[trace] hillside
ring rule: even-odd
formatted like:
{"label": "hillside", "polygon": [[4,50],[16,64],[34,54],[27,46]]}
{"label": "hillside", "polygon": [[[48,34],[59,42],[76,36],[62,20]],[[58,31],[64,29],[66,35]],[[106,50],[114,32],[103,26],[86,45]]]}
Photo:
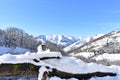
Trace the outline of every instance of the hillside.
{"label": "hillside", "polygon": [[115,53],[119,53],[120,51],[119,52],[120,45],[119,47],[120,41],[120,30],[117,30],[113,31],[102,36],[92,40],[89,42],[85,44],[81,45],[77,48],[71,51],[66,52],[69,53],[75,53],[75,54],[83,51],[86,52],[84,51],[91,52],[96,52],[100,51],[100,52]]}
{"label": "hillside", "polygon": [[79,40],[70,45],[69,45],[63,49],[65,52],[71,51],[86,43],[92,40],[92,37],[88,37],[86,38],[82,38]]}
{"label": "hillside", "polygon": [[2,51],[4,50],[1,50],[6,48],[6,50],[4,51],[11,52],[13,50],[17,49],[15,48],[29,49],[29,51],[36,51],[37,46],[41,43],[38,41],[37,42],[37,38],[36,40],[34,36],[33,38],[33,36],[28,34],[22,30],[18,28],[10,27],[4,30],[1,30],[0,28],[0,51],[4,52]]}

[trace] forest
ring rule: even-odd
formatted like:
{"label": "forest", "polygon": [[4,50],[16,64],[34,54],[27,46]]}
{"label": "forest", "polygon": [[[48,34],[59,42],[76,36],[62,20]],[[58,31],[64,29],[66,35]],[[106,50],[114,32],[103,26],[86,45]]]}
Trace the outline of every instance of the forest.
{"label": "forest", "polygon": [[19,47],[29,49],[33,51],[36,51],[36,47],[41,43],[38,41],[37,40],[34,36],[30,35],[21,29],[13,27],[10,27],[4,30],[0,29],[0,46],[9,47],[10,48],[14,48]]}

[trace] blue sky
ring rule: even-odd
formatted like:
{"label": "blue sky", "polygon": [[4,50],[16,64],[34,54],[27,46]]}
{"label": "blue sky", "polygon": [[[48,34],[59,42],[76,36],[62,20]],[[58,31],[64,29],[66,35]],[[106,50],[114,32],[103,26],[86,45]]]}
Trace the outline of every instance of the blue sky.
{"label": "blue sky", "polygon": [[107,33],[113,30],[120,28],[120,4],[119,6],[120,0],[0,0],[0,28],[3,29],[4,29],[8,27],[17,27],[24,30],[24,31],[28,33],[36,36],[41,35],[63,35],[82,36],[92,36],[99,33]]}

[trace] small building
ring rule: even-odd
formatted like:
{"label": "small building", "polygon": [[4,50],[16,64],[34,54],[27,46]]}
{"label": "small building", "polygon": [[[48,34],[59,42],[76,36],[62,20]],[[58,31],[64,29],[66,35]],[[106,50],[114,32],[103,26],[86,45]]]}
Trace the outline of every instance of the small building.
{"label": "small building", "polygon": [[46,45],[44,44],[42,44],[41,47],[43,51],[46,51],[47,49]]}
{"label": "small building", "polygon": [[47,50],[47,48],[45,44],[42,44],[37,47],[37,52],[42,52]]}

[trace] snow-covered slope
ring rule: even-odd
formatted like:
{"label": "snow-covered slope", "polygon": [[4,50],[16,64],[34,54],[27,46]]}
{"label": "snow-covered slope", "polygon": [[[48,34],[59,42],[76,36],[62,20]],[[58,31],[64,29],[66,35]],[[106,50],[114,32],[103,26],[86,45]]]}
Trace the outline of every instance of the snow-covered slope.
{"label": "snow-covered slope", "polygon": [[63,49],[65,52],[71,51],[86,43],[90,41],[92,38],[90,37],[86,37],[88,38],[79,38],[81,39],[68,46]]}
{"label": "snow-covered slope", "polygon": [[81,51],[98,51],[110,53],[119,53],[120,51],[120,30],[115,30],[117,31],[113,31],[100,37],[96,38],[89,42],[78,47],[78,48],[71,52],[72,53],[79,53]]}
{"label": "snow-covered slope", "polygon": [[37,37],[37,39],[43,42],[49,41],[56,44],[60,47],[65,47],[81,39],[78,37],[69,36],[57,35],[59,36],[55,35],[41,35]]}
{"label": "snow-covered slope", "polygon": [[120,59],[120,54],[111,54],[105,53],[103,54],[102,54],[98,56],[93,57],[93,59],[97,60],[98,61],[103,60],[112,61],[110,62],[118,61],[119,63]]}
{"label": "snow-covered slope", "polygon": [[65,52],[69,52],[76,49],[85,44],[91,41],[100,37],[104,35],[105,34],[96,34],[96,35],[92,37],[80,38],[80,40],[79,40],[76,42],[75,42],[72,44],[68,46],[63,49]]}
{"label": "snow-covered slope", "polygon": [[75,54],[70,54],[75,57],[76,57],[80,56],[85,58],[88,59],[94,59],[98,61],[102,60],[113,61],[120,61],[120,54],[119,53],[117,54],[112,54],[106,53],[98,55],[94,55],[96,54],[93,52],[82,52]]}
{"label": "snow-covered slope", "polygon": [[111,53],[119,53],[120,52],[119,48],[120,50],[120,44],[119,46],[120,42],[120,30],[116,30],[116,31],[111,32],[105,35],[94,40],[93,39],[93,43],[92,41],[91,43],[87,45],[82,47],[81,50],[88,50],[88,49],[92,51],[99,51]]}

